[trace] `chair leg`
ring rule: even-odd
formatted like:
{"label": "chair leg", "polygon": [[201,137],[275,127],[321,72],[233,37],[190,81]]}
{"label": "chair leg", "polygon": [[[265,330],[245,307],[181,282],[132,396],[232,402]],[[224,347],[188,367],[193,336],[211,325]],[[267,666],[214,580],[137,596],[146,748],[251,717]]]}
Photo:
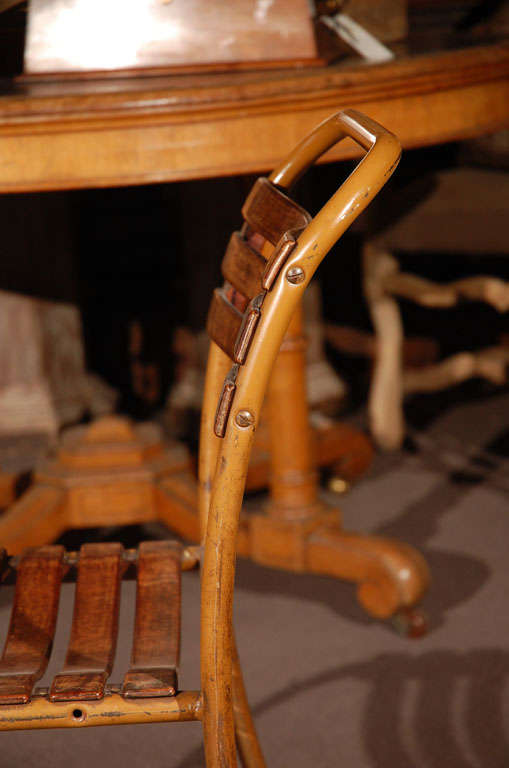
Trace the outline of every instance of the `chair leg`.
{"label": "chair leg", "polygon": [[[239,711],[243,724],[240,735],[237,724],[237,737],[242,760],[249,759],[248,768],[263,768],[264,762],[253,761],[252,755],[256,755],[252,739],[254,731],[243,687],[232,627],[234,568],[237,530],[254,430],[227,433],[223,441],[216,439],[213,432],[214,407],[226,362],[224,353],[212,342],[210,350],[206,377],[207,387],[202,418],[199,470],[200,478],[199,490],[202,530],[208,526],[202,565],[201,635],[201,666],[202,692],[204,704],[203,725],[207,768],[234,768],[237,764],[235,729],[235,697],[240,704]],[[209,486],[216,475],[211,495]],[[221,458],[214,473],[219,452]]]}
{"label": "chair leg", "polygon": [[380,446],[388,451],[401,447],[405,432],[403,408],[403,361],[402,357],[403,343],[403,330],[399,308],[396,300],[384,291],[383,280],[385,273],[394,271],[394,258],[368,241],[364,246],[363,260],[364,282],[364,292],[369,308],[376,335],[377,344],[373,375],[369,398],[369,415],[371,432]]}
{"label": "chair leg", "polygon": [[234,637],[233,642],[232,665],[233,701],[236,741],[243,768],[267,768],[263,755],[254,724],[246,693],[236,642]]}

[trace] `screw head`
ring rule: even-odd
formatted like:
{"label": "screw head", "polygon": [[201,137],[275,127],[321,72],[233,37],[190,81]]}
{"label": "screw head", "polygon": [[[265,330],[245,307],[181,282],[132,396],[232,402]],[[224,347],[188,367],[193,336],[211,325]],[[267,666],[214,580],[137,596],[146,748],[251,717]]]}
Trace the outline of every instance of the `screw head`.
{"label": "screw head", "polygon": [[246,410],[240,410],[237,414],[235,420],[237,425],[244,428],[247,427],[252,426],[254,422],[254,416],[250,411]]}
{"label": "screw head", "polygon": [[299,267],[293,267],[288,269],[286,273],[286,280],[293,285],[297,285],[303,282],[305,278],[305,274],[303,269]]}

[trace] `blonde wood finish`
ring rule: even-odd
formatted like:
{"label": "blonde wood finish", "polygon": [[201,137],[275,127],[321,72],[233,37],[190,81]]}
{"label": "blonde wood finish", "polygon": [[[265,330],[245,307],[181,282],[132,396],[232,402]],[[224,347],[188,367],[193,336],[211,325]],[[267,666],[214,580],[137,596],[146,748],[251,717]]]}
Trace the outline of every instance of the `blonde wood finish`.
{"label": "blonde wood finish", "polygon": [[15,502],[0,518],[0,539],[10,553],[17,554],[27,547],[36,546],[54,541],[68,528],[66,516],[65,505],[65,494],[61,489],[43,484],[39,484],[32,487]]}
{"label": "blonde wood finish", "polygon": [[[366,111],[397,134],[405,148],[489,134],[509,121],[509,45],[503,44],[401,59],[388,64],[368,66],[359,63],[300,71],[233,73],[212,75],[135,78],[98,82],[19,83],[0,97],[0,192],[134,184],[257,172],[273,167],[292,145],[340,105],[348,104]],[[341,142],[328,153],[323,162],[355,157],[360,151],[352,142]]]}
{"label": "blonde wood finish", "polygon": [[52,703],[45,695],[35,696],[30,704],[22,706],[0,706],[0,731],[63,728],[77,728],[108,725],[117,725],[141,723],[156,723],[201,720],[201,697],[198,691],[184,691],[173,697],[167,697],[137,700],[126,699],[117,693],[108,693],[102,700],[80,702],[78,707],[75,702]]}
{"label": "blonde wood finish", "polygon": [[368,613],[377,618],[386,618],[401,610],[415,606],[428,588],[430,579],[427,565],[423,557],[413,548],[400,542],[393,540],[347,533],[333,526],[327,525],[316,528],[311,535],[306,552],[307,558],[306,565],[311,572],[333,575],[358,584],[357,593],[359,601]]}
{"label": "blonde wood finish", "polygon": [[377,355],[370,388],[368,408],[371,431],[379,444],[386,450],[393,450],[400,446],[404,438],[405,428],[402,406],[403,390],[402,376],[403,364],[403,341],[404,335],[401,318],[397,302],[393,296],[385,292],[382,287],[384,275],[388,269],[392,269],[392,256],[387,263],[387,254],[381,254],[373,244],[365,242],[363,246],[363,274],[364,290],[377,340]]}
{"label": "blonde wood finish", "polygon": [[[19,554],[26,546],[36,546],[54,541],[68,528],[84,528],[94,526],[136,524],[166,517],[167,509],[165,483],[172,475],[189,474],[191,469],[189,456],[181,446],[164,447],[156,428],[149,424],[134,426],[126,418],[106,416],[87,427],[73,428],[63,437],[57,457],[43,462],[36,469],[34,483],[0,518],[0,539],[11,554]],[[194,527],[185,516],[185,503],[178,495],[171,503],[177,515],[182,512],[183,535],[197,530],[196,511]]]}
{"label": "blonde wood finish", "polygon": [[235,637],[233,642],[232,661],[233,705],[236,741],[243,768],[265,768],[266,764],[256,732],[245,688]]}
{"label": "blonde wood finish", "polygon": [[507,371],[509,363],[509,348],[502,346],[484,348],[476,352],[460,352],[434,365],[427,366],[421,370],[410,370],[403,371],[402,381],[404,394],[409,394],[417,392],[428,392],[454,385],[472,377],[484,378],[496,385],[504,385],[507,381]]}
{"label": "blonde wood finish", "polygon": [[420,250],[438,254],[443,258],[448,253],[475,255],[504,253],[506,249],[507,194],[509,190],[504,174],[482,169],[458,168],[436,173],[431,193],[404,216],[363,245],[364,292],[376,333],[376,353],[369,399],[369,408],[371,431],[378,444],[387,451],[401,447],[405,431],[403,405],[404,395],[416,392],[429,392],[454,385],[474,376],[481,377],[499,385],[507,381],[508,349],[502,345],[476,351],[460,352],[444,360],[426,361],[420,366],[404,367],[404,332],[398,299],[403,298],[429,308],[448,308],[467,301],[483,301],[502,314],[509,309],[509,282],[483,274],[452,281],[445,284],[433,282],[403,271],[393,252],[414,252]]}
{"label": "blonde wood finish", "polygon": [[[295,570],[317,570],[352,579],[352,567],[344,557],[345,550],[352,551],[360,565],[357,571],[359,584],[363,584],[370,555],[368,539],[347,534],[343,543],[337,511],[331,512],[317,500],[316,449],[310,438],[304,379],[304,346],[299,310],[294,317],[272,376],[269,407],[272,412],[272,458],[273,466],[272,503],[264,514],[241,519],[237,537],[237,551],[267,565]],[[188,468],[183,464],[180,472],[170,471],[161,447],[149,432],[136,437],[130,427],[117,419],[107,418],[87,429],[72,433],[63,443],[58,466],[51,465],[39,473],[39,480],[65,488],[65,513],[60,526],[132,522],[160,519],[186,537],[198,540],[198,520],[196,514],[196,491]],[[203,541],[220,439],[209,434],[214,418],[222,382],[232,363],[225,354],[213,343],[208,366],[201,433],[199,514]],[[282,186],[290,186],[301,173],[342,135],[354,130],[361,145],[369,149],[378,129],[369,121],[356,128],[355,118],[346,113],[340,119],[327,121],[313,138],[307,139],[273,175],[273,181]],[[324,227],[332,239],[335,229],[346,228],[367,202],[376,189],[372,179],[373,154],[359,166],[353,182],[349,179],[345,184],[351,188],[349,203],[336,211],[335,205],[344,205],[342,195],[323,210],[327,217]],[[399,582],[407,580],[418,585],[399,607],[416,602],[421,596],[426,580],[420,578],[417,566],[405,547],[394,542],[385,544],[387,552],[393,548],[392,566],[389,553],[375,572],[381,574],[379,590],[383,592],[385,583],[390,593],[403,594]],[[321,560],[310,556],[311,538],[317,529],[322,530]],[[388,609],[373,608],[370,613],[389,616],[395,609],[391,596],[381,601]],[[24,531],[14,543],[6,536],[7,544],[21,549]],[[106,467],[108,455],[116,457],[117,467]],[[322,542],[327,536],[329,541],[328,552]],[[356,186],[359,174],[366,180]],[[393,167],[383,170],[387,178]],[[267,258],[272,249],[268,243]],[[384,144],[386,134],[379,137]],[[0,540],[3,532],[0,520]],[[356,541],[358,552],[353,552]]]}
{"label": "blonde wood finish", "polygon": [[506,312],[509,308],[509,283],[495,277],[485,276],[480,275],[451,282],[447,284],[439,284],[412,274],[401,272],[394,272],[384,280],[384,290],[396,296],[410,300],[423,306],[434,308],[452,307],[463,299],[473,301],[482,301],[491,305],[500,312]]}
{"label": "blonde wood finish", "polygon": [[[231,657],[233,651],[232,622],[235,545],[250,452],[270,374],[286,331],[302,297],[303,292],[326,253],[379,190],[397,165],[400,149],[396,139],[370,120],[352,110],[334,116],[318,127],[271,177],[272,181],[283,186],[293,180],[313,160],[335,142],[349,135],[370,151],[355,171],[305,229],[271,290],[265,297],[260,318],[246,362],[239,371],[234,402],[224,437],[220,442],[208,515],[203,566],[201,617],[202,645],[201,675],[204,704],[203,718],[207,764],[213,768],[235,764],[235,735],[232,694],[233,680]],[[205,478],[215,459],[214,451],[207,451],[207,458],[200,463]],[[301,270],[303,281],[296,285],[285,278],[291,270]],[[218,354],[212,341],[209,366],[216,366]],[[207,486],[200,484],[201,493],[207,493]],[[214,422],[210,413],[209,435]]]}
{"label": "blonde wood finish", "polygon": [[[263,768],[264,763],[250,714],[235,648],[232,619],[235,560],[241,510],[250,454],[271,372],[285,334],[302,300],[303,292],[325,255],[381,188],[397,165],[400,149],[397,139],[370,119],[352,110],[334,115],[317,128],[272,176],[274,183],[287,185],[310,163],[335,142],[347,136],[354,138],[368,153],[356,170],[304,230],[270,291],[265,294],[261,313],[245,363],[239,367],[235,396],[223,439],[213,437],[214,413],[211,400],[206,400],[202,421],[202,440],[200,461],[201,527],[206,530],[203,546],[201,603],[201,694],[187,693],[165,699],[124,700],[111,693],[99,702],[81,704],[78,710],[66,704],[49,704],[46,695],[37,696],[22,710],[0,709],[0,729],[66,726],[199,719],[203,720],[206,761],[208,768],[233,768],[237,765],[236,736],[247,768]],[[212,341],[206,380],[211,392],[218,396],[226,366],[224,354]],[[317,556],[317,570],[323,565],[320,555],[314,548],[322,546],[321,533],[307,521],[299,521],[313,541],[306,556]],[[378,578],[372,578],[375,567],[365,564],[363,591],[378,590]],[[196,560],[197,553],[188,552],[182,559],[188,565]],[[303,277],[298,283],[286,278],[296,272]],[[328,539],[327,518],[319,520]],[[98,433],[105,439],[100,428],[92,431],[92,438]],[[129,433],[124,433],[124,440],[131,442]],[[92,470],[96,473],[100,470],[95,462]],[[97,452],[93,450],[93,461],[97,462]],[[383,543],[379,557],[385,557]]]}
{"label": "blonde wood finish", "polygon": [[283,342],[269,382],[268,395],[269,423],[271,457],[270,514],[290,520],[308,517],[318,509],[317,488],[317,473],[312,449],[305,380],[305,350],[306,344],[303,333],[302,307],[298,306]]}
{"label": "blonde wood finish", "polygon": [[[293,570],[326,573],[358,583],[358,596],[364,608],[376,618],[387,618],[399,610],[415,606],[428,586],[429,576],[425,562],[413,549],[402,543],[346,533],[342,530],[338,513],[319,501],[317,493],[317,476],[310,430],[305,385],[305,366],[301,311],[299,307],[292,319],[273,370],[269,385],[269,403],[272,471],[271,500],[264,514],[254,514],[250,520],[250,552],[253,559],[265,565]],[[341,127],[329,120],[315,136],[308,137],[269,178],[280,187],[288,188],[336,141]],[[368,185],[360,188],[351,204],[338,212],[338,219],[346,228],[349,219],[362,204],[362,196],[371,191]],[[373,142],[369,127],[366,123],[355,135],[356,140],[367,150]],[[353,128],[346,113],[342,126],[348,129]],[[386,178],[391,174],[399,158],[394,158],[394,165],[385,170]],[[283,270],[286,275],[291,267],[291,257]]]}

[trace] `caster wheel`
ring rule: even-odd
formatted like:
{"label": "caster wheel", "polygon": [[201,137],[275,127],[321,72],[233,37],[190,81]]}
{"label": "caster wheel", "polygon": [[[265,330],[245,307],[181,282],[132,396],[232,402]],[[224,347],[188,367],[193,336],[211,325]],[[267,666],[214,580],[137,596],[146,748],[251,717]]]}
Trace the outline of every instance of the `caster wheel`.
{"label": "caster wheel", "polygon": [[425,636],[428,631],[428,618],[426,614],[422,609],[413,607],[414,608],[404,608],[397,612],[391,619],[393,626],[397,633],[404,637],[415,639]]}
{"label": "caster wheel", "polygon": [[332,476],[329,480],[327,485],[330,492],[340,495],[347,493],[350,488],[350,483],[346,480],[340,477],[336,476]]}

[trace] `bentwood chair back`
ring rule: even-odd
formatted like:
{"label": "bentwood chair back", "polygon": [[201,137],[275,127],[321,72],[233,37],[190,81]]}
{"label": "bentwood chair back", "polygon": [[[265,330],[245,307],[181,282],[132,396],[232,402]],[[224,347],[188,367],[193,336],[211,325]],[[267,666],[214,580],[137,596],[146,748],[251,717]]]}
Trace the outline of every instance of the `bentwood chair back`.
{"label": "bentwood chair back", "polygon": [[[207,325],[211,340],[202,417],[199,464],[201,547],[187,547],[168,541],[142,543],[137,550],[125,550],[118,544],[84,544],[79,552],[65,552],[61,546],[43,546],[11,559],[4,551],[0,559],[2,582],[16,584],[10,625],[0,665],[0,730],[86,727],[98,725],[202,720],[207,768],[233,768],[237,763],[237,747],[245,768],[261,768],[265,765],[248,706],[233,635],[232,618],[236,539],[250,452],[269,376],[290,319],[317,267],[337,240],[380,190],[397,165],[401,150],[397,139],[374,121],[351,109],[332,115],[312,132],[269,177],[257,180],[243,207],[244,227],[230,239],[223,263],[224,287],[214,292]],[[286,192],[305,170],[330,147],[348,135],[368,154],[313,220]],[[180,572],[201,563],[201,691],[181,691],[177,679],[180,638]],[[121,578],[137,578],[136,607],[131,663],[120,684],[109,682],[116,646]],[[36,685],[46,670],[54,635],[61,581],[77,579],[69,644],[64,666],[47,689]]]}

